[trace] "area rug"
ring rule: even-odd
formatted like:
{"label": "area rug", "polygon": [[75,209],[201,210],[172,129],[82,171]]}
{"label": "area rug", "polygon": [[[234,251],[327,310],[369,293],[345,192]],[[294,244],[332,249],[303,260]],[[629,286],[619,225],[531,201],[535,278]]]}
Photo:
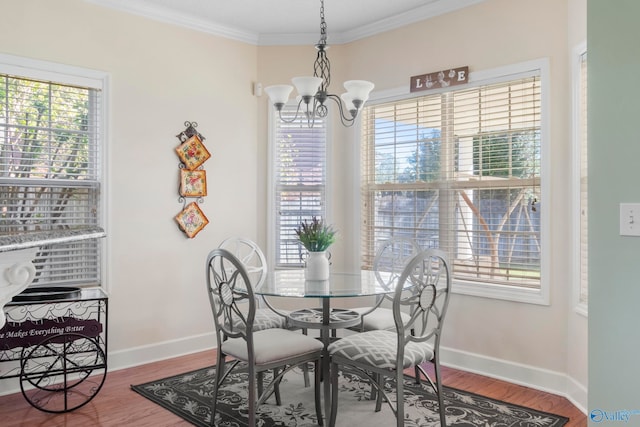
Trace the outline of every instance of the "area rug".
{"label": "area rug", "polygon": [[[503,402],[460,390],[444,387],[447,425],[462,427],[559,427],[565,425],[568,418]],[[197,426],[211,426],[211,403],[216,367],[209,367],[139,385],[131,385],[133,390],[191,423]],[[276,406],[274,396],[259,408],[259,420],[257,425],[261,427],[283,426],[292,427],[318,426],[313,399],[313,387],[304,387],[302,372],[294,370],[287,375],[281,384],[282,406]],[[358,376],[341,373],[339,379],[339,396],[337,426],[387,427],[395,424],[394,414],[386,403],[379,413],[374,412],[375,402],[370,399],[370,386]],[[247,377],[246,372],[240,372],[229,377],[220,392],[215,426],[238,427],[247,425],[246,389]],[[419,386],[406,376],[405,387],[405,425],[413,427],[439,426],[438,403],[435,395],[428,385]]]}

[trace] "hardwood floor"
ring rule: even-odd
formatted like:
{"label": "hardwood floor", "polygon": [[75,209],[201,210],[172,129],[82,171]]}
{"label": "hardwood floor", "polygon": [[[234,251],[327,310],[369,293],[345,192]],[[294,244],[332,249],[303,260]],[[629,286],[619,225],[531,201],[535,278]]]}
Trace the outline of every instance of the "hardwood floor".
{"label": "hardwood floor", "polygon": [[[48,414],[31,407],[20,393],[0,397],[0,425],[7,427],[117,426],[160,427],[191,426],[187,422],[130,390],[130,385],[142,383],[211,365],[215,360],[215,351],[207,351],[181,357],[108,373],[106,380],[102,389],[94,399],[82,408],[66,414]],[[477,393],[486,396],[564,416],[570,419],[566,427],[587,427],[586,416],[565,398],[486,377],[452,369],[443,368],[443,381],[445,385]]]}

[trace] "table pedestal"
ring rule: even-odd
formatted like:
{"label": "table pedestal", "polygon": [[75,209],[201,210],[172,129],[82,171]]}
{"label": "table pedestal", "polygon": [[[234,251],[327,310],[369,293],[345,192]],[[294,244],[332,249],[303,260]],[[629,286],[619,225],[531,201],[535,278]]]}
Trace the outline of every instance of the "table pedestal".
{"label": "table pedestal", "polygon": [[331,413],[331,392],[330,369],[330,357],[328,351],[328,347],[331,341],[331,331],[341,328],[346,328],[355,326],[361,324],[361,318],[360,314],[352,310],[344,309],[330,309],[330,298],[322,298],[322,308],[316,308],[302,309],[291,312],[289,316],[292,325],[302,328],[311,329],[319,329],[321,339],[324,345],[322,355],[322,372],[324,403],[324,417],[327,425],[329,417]]}

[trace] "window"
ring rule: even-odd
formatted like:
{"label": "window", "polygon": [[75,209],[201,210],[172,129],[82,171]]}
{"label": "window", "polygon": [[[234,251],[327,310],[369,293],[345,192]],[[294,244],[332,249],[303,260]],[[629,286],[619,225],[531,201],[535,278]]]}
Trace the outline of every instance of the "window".
{"label": "window", "polygon": [[[541,222],[542,189],[541,184],[541,72],[537,70],[483,84],[371,105],[364,110],[361,155],[362,268],[370,268],[379,242],[394,236],[404,236],[416,239],[423,248],[438,247],[448,252],[458,290],[466,289],[473,294],[486,295],[487,289],[494,289],[496,297],[514,299],[513,290],[541,294],[542,229]],[[520,300],[545,303],[545,299],[525,297]]]}
{"label": "window", "polygon": [[[103,80],[94,77],[95,73],[79,74],[82,70],[67,68],[74,74],[64,74],[51,70],[62,68],[56,64],[49,64],[0,55],[0,234],[102,226],[102,177],[101,172],[102,148]],[[36,275],[33,285],[99,285],[101,281],[101,252],[99,240],[93,239],[65,244],[58,244],[42,247],[35,260]]]}
{"label": "window", "polygon": [[[326,214],[326,180],[327,134],[326,119],[317,118],[311,128],[308,127],[306,117],[300,117],[291,123],[284,123],[274,114],[274,131],[273,142],[274,164],[273,162],[275,221],[275,267],[287,267],[302,266],[303,249],[298,242],[295,230],[303,220],[310,220],[313,216],[324,219]],[[282,117],[289,121],[295,117],[296,107],[288,105],[283,108]]]}
{"label": "window", "polygon": [[578,237],[575,246],[576,258],[575,262],[576,268],[575,277],[577,278],[576,293],[577,311],[586,315],[588,298],[588,191],[587,134],[587,59],[586,46],[582,45],[576,49],[575,89],[574,104],[574,179],[576,215],[578,220],[574,221],[575,227],[574,233]]}

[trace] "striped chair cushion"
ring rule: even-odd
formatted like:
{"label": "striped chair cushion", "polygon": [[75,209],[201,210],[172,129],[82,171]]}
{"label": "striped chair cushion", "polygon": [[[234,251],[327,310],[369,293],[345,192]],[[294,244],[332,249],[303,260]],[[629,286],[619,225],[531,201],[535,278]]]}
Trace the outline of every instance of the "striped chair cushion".
{"label": "striped chair cushion", "polygon": [[[396,328],[392,309],[378,307],[372,312],[362,317],[362,331],[385,330],[395,331]],[[371,310],[371,307],[360,307],[351,309],[361,314],[370,310]],[[406,313],[400,313],[405,323],[410,320],[410,316]]]}
{"label": "striped chair cushion", "polygon": [[[266,308],[256,309],[253,331],[259,331],[267,329],[289,329],[288,318],[279,315],[275,313],[270,309]],[[234,329],[238,329],[243,326],[239,318],[234,317]],[[241,310],[246,314],[246,310]],[[287,314],[285,311],[283,314]]]}
{"label": "striped chair cushion", "polygon": [[[396,368],[397,352],[397,332],[379,330],[354,334],[333,342],[328,349],[331,356],[339,356],[348,360],[369,365],[369,366],[392,370]],[[403,369],[413,366],[432,359],[434,354],[432,346],[425,343],[418,343],[410,342],[405,347],[403,362]]]}

